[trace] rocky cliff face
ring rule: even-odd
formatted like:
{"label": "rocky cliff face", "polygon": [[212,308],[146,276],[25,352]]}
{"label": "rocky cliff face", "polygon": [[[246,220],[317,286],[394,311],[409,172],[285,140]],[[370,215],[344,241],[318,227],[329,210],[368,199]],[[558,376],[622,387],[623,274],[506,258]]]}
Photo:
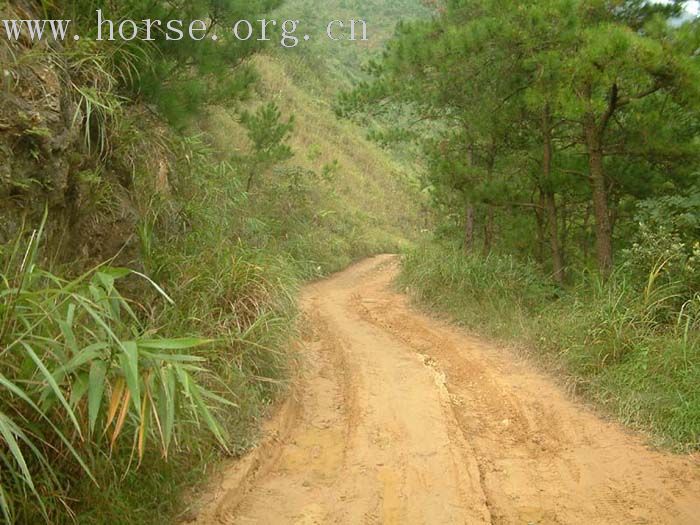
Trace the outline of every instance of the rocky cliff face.
{"label": "rocky cliff face", "polygon": [[[54,42],[35,43],[27,38],[14,42],[0,38],[0,244],[5,244],[38,224],[46,207],[49,213],[46,241],[52,256],[63,262],[79,260],[90,262],[107,259],[118,253],[121,263],[136,261],[137,242],[134,235],[139,217],[134,191],[134,180],[140,177],[147,191],[167,191],[169,167],[166,151],[152,137],[159,134],[157,121],[143,108],[123,105],[122,99],[114,90],[116,85],[98,48],[89,42],[66,49]],[[32,18],[31,9],[14,6],[0,9],[0,18]],[[148,130],[149,140],[144,140],[144,130]]]}
{"label": "rocky cliff face", "polygon": [[[0,239],[6,241],[17,233],[23,220],[32,218],[46,202],[52,210],[64,207],[71,190],[70,174],[76,169],[69,153],[80,149],[79,125],[77,109],[71,101],[55,60],[57,55],[45,44],[33,44],[25,40],[11,43],[0,39],[1,88],[0,103],[0,192],[3,220],[0,224]],[[2,18],[26,14],[14,11],[2,13]]]}

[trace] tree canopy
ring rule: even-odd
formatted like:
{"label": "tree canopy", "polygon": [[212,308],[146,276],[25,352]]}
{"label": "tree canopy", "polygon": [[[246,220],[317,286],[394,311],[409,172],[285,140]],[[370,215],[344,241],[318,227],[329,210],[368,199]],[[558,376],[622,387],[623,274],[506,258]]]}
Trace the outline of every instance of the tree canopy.
{"label": "tree canopy", "polygon": [[432,20],[401,25],[382,59],[371,66],[375,79],[342,96],[340,106],[347,113],[360,107],[403,108],[434,124],[417,135],[429,162],[428,184],[437,203],[452,224],[463,224],[466,249],[474,249],[475,227],[487,251],[491,250],[497,236],[501,245],[539,258],[557,280],[563,282],[569,261],[593,262],[605,276],[612,270],[615,251],[628,245],[639,203],[697,191],[699,66],[697,54],[700,35],[697,21],[678,22],[683,3],[659,4],[638,0],[613,2],[598,0],[495,1],[449,0]]}

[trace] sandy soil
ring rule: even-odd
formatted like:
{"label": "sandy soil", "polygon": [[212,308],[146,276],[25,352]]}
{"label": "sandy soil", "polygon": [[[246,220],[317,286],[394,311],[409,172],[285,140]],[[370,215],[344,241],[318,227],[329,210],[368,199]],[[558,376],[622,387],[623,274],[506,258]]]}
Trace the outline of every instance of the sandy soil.
{"label": "sandy soil", "polygon": [[302,304],[311,325],[304,346],[304,371],[294,394],[268,426],[266,439],[252,454],[228,467],[214,483],[194,521],[200,525],[229,524],[589,524],[700,524],[700,459],[652,450],[642,438],[599,416],[569,398],[556,383],[516,356],[415,310],[389,286],[397,270],[395,257],[381,256],[364,261],[331,278],[306,287]]}

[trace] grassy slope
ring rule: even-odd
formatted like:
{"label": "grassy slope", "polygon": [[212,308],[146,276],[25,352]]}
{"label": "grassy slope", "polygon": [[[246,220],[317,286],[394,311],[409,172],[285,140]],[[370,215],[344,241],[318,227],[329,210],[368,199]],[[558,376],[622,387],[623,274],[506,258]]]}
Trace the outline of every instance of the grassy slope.
{"label": "grassy slope", "polygon": [[[302,184],[309,199],[310,209],[303,211],[303,204],[291,198],[286,202],[279,202],[274,194],[284,188],[284,169],[261,175],[265,180],[259,185],[262,190],[252,197],[253,207],[270,211],[259,218],[264,222],[262,234],[297,261],[305,263],[304,274],[320,269],[322,273],[340,269],[356,258],[374,253],[400,250],[415,240],[417,231],[426,224],[428,212],[419,193],[418,174],[414,163],[401,160],[366,139],[367,128],[336,117],[331,107],[337,93],[364,78],[363,65],[381,52],[399,20],[428,16],[428,11],[419,0],[386,1],[330,0],[321,4],[314,0],[288,0],[272,17],[279,19],[298,19],[302,21],[297,37],[307,30],[316,36],[291,50],[273,46],[267,53],[254,58],[254,65],[261,77],[256,99],[247,103],[247,109],[253,109],[262,103],[274,101],[285,116],[294,115],[297,122],[290,143],[295,156],[285,164],[287,169],[302,168],[306,173]],[[248,147],[246,137],[233,112],[224,108],[214,108],[203,126],[222,158],[231,153],[244,153]],[[369,42],[332,42],[316,34],[332,19],[349,20],[353,18],[368,20]],[[329,176],[318,176],[330,167]],[[268,204],[261,207],[257,205],[261,200]]]}
{"label": "grassy slope", "polygon": [[[290,174],[282,167],[260,176],[252,200],[257,203],[265,201],[268,213],[259,218],[265,223],[263,235],[296,260],[320,267],[323,272],[341,268],[357,257],[384,251],[396,251],[413,238],[420,223],[421,211],[417,192],[412,189],[412,173],[364,138],[362,129],[349,122],[338,120],[331,110],[329,101],[311,94],[297,85],[286,72],[282,56],[259,56],[254,63],[261,76],[259,95],[261,101],[274,100],[284,115],[296,115],[296,126],[290,144],[296,155],[284,165],[288,169],[303,169],[302,181],[308,202],[303,202],[292,195],[285,199],[269,193],[280,190]],[[244,132],[231,113],[222,108],[216,108],[205,126],[216,149],[223,152],[232,148],[244,151],[247,145]],[[322,176],[325,167],[331,171],[326,177]]]}

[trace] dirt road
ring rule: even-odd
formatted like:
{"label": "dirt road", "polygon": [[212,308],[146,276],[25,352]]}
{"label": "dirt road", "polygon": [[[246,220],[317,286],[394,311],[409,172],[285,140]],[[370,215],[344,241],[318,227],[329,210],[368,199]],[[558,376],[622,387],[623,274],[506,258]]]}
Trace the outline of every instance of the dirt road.
{"label": "dirt road", "polygon": [[620,524],[700,524],[700,462],[697,458],[676,456],[651,450],[642,438],[598,417],[572,400],[550,379],[506,351],[491,346],[447,324],[425,316],[408,305],[406,297],[391,290],[390,283],[397,270],[394,257],[382,256],[364,261],[327,280],[306,287],[302,304],[311,324],[304,350],[304,373],[295,395],[271,424],[265,445],[226,471],[195,521],[201,525],[226,524]]}

